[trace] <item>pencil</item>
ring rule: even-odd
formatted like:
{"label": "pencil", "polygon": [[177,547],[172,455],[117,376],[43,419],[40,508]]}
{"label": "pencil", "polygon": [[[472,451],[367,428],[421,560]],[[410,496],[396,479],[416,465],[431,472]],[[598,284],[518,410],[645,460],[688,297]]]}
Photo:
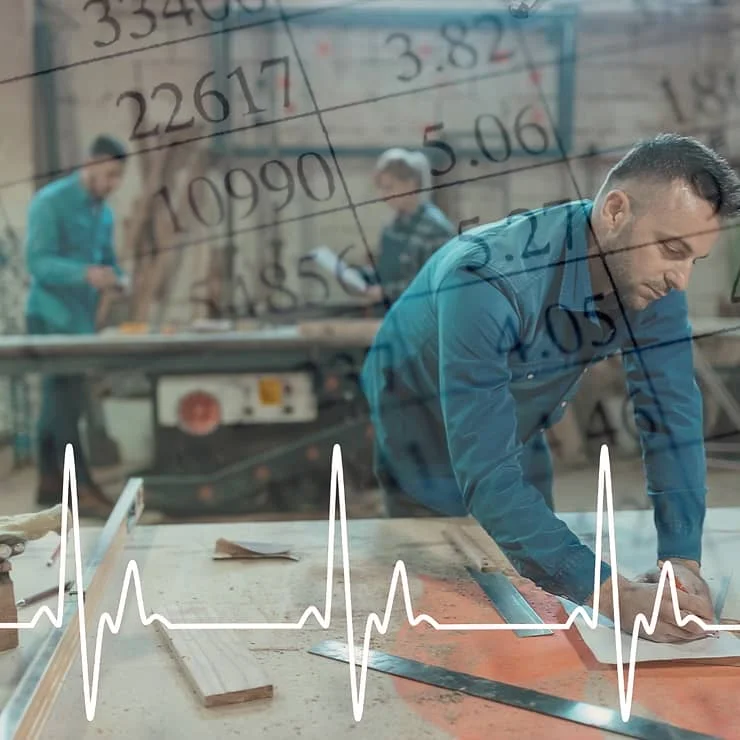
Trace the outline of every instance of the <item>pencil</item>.
{"label": "pencil", "polygon": [[59,556],[62,543],[61,538],[60,541],[54,550],[52,554],[46,562],[46,567],[51,567]]}
{"label": "pencil", "polygon": [[[51,596],[58,592],[58,584],[55,586],[27,597],[21,599],[16,602],[16,607],[28,606]],[[75,581],[69,580],[64,584],[64,592],[67,593]]]}

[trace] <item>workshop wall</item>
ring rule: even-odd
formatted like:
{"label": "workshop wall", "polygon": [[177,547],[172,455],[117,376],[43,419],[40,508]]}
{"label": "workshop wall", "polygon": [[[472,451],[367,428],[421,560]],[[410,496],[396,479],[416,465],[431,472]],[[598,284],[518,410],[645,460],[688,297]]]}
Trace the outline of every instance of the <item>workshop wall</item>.
{"label": "workshop wall", "polygon": [[[184,149],[222,144],[232,154],[215,157],[207,174],[219,195],[203,180],[193,190],[197,205],[184,222],[178,271],[169,286],[166,320],[187,323],[194,311],[189,296],[193,281],[202,277],[204,251],[221,250],[227,245],[227,225],[217,206],[231,194],[235,209],[236,268],[260,308],[288,308],[291,300],[273,286],[278,278],[269,268],[277,253],[285,270],[285,284],[305,301],[320,297],[321,290],[298,279],[297,260],[311,248],[325,243],[355,265],[366,261],[391,213],[376,198],[370,176],[375,157],[348,154],[349,147],[421,146],[424,126],[441,121],[446,130],[459,130],[480,115],[498,114],[510,130],[522,107],[533,106],[535,122],[550,134],[553,153],[542,157],[514,157],[499,165],[461,157],[449,174],[436,179],[455,223],[465,219],[496,220],[515,208],[533,207],[556,199],[592,196],[608,169],[635,139],[663,130],[683,130],[714,142],[730,156],[740,153],[739,133],[732,124],[738,102],[733,77],[735,34],[730,21],[738,6],[683,15],[637,14],[630,4],[612,3],[617,12],[605,15],[605,4],[583,4],[578,25],[571,161],[562,162],[546,116],[558,106],[550,97],[555,85],[545,46],[530,50],[538,64],[534,79],[529,72],[404,96],[397,76],[414,71],[401,57],[403,43],[387,44],[388,30],[305,28],[295,38],[311,86],[307,85],[286,34],[255,27],[232,32],[228,72],[257,69],[264,60],[290,57],[288,121],[218,135],[218,123],[205,126],[209,138],[179,145]],[[186,6],[193,12],[165,17],[162,0],[148,2],[155,15],[128,4],[111,10],[112,22],[101,21],[101,6],[49,0],[46,21],[53,27],[54,95],[57,102],[58,150],[62,168],[77,166],[95,133],[107,132],[130,140],[140,108],[131,92],[142,92],[147,116],[136,129],[140,132],[157,122],[161,128],[199,116],[193,93],[204,74],[219,69],[214,41],[203,13],[193,4],[169,3],[171,12]],[[7,122],[0,143],[7,186],[0,193],[13,225],[22,237],[33,169],[32,80],[26,78],[0,85],[0,100]],[[28,3],[8,4],[0,32],[3,78],[23,77],[32,67]],[[724,242],[712,259],[698,267],[689,294],[693,312],[714,315],[720,296],[729,293],[728,248]],[[133,219],[145,177],[134,157],[121,190],[113,197],[119,247],[125,243],[125,221]],[[437,51],[449,49],[436,31],[407,31],[424,66],[418,83],[433,84]],[[274,96],[281,101],[288,78],[282,65],[276,62],[258,79],[245,80],[258,108]],[[22,307],[24,284],[2,272],[11,315]],[[325,112],[323,124],[338,152],[340,174],[325,151],[325,132],[314,112],[313,97]],[[243,96],[230,101],[230,114],[223,126],[237,126],[246,101]],[[275,155],[279,147],[322,155],[305,159],[299,176],[299,153]],[[215,116],[222,104],[212,95],[201,100],[209,115]],[[345,107],[346,102],[386,96],[382,101]],[[347,301],[342,289],[332,284],[331,300]],[[513,36],[503,39],[501,50],[510,51],[517,43]],[[130,143],[134,150],[152,145],[146,138]],[[192,139],[192,131],[182,130],[173,140]],[[593,148],[614,154],[585,156]],[[217,3],[200,3],[215,14]],[[538,84],[547,92],[543,108]],[[130,266],[131,256],[122,254],[124,266]],[[207,82],[200,92],[215,89]],[[187,43],[171,43],[187,35]]]}
{"label": "workshop wall", "polygon": [[[320,200],[311,199],[297,180],[297,156],[280,156],[264,173],[274,192],[259,179],[260,168],[274,156],[275,147],[302,147],[306,151],[326,149],[324,133],[313,111],[311,92],[322,109],[395,92],[394,79],[404,68],[383,44],[388,29],[303,28],[296,40],[311,87],[305,83],[285,32],[256,27],[232,32],[230,68],[253,69],[266,59],[287,55],[291,60],[289,114],[297,118],[184,146],[188,147],[221,143],[233,152],[210,177],[225,201],[224,173],[234,169],[247,169],[257,187],[252,201],[252,184],[241,173],[233,178],[237,219],[233,229],[238,250],[237,267],[257,300],[275,308],[289,308],[289,300],[275,291],[268,263],[273,262],[276,240],[286,275],[286,286],[311,300],[311,287],[298,281],[297,260],[311,248],[324,243],[337,250],[354,245],[344,255],[349,262],[364,263],[367,249],[375,250],[380,230],[390,216],[385,204],[376,203],[370,175],[374,158],[340,153],[351,146],[381,147],[422,142],[421,130],[432,121],[457,130],[460,117],[472,120],[478,115],[497,111],[506,121],[526,104],[537,104],[538,89],[521,74],[496,78],[495,83],[451,86],[445,93],[424,92],[326,112],[323,123],[339,154],[338,161],[354,209],[349,209],[341,180],[326,152],[321,155],[331,172],[328,184],[318,158],[305,159],[308,187]],[[683,20],[655,14],[652,24],[630,12],[607,16],[602,12],[586,13],[578,25],[573,147],[576,160],[559,165],[557,150],[544,167],[542,158],[513,157],[497,170],[462,161],[436,182],[454,195],[456,221],[478,217],[483,222],[499,218],[510,210],[566,197],[591,196],[610,165],[635,139],[663,130],[700,130],[704,140],[724,134],[729,154],[736,134],[728,127],[730,111],[692,97],[691,77],[705,75],[714,63],[729,68],[733,55],[728,25],[701,13]],[[214,41],[202,13],[157,20],[156,28],[146,39],[147,50],[128,55],[143,44],[129,35],[147,32],[150,21],[123,8],[114,13],[122,31],[116,43],[95,49],[115,36],[92,12],[82,13],[63,4],[72,21],[55,36],[55,57],[70,67],[55,74],[60,111],[60,154],[65,168],[77,164],[91,138],[101,130],[129,139],[139,108],[131,96],[118,100],[122,92],[140,90],[146,99],[146,119],[164,126],[173,114],[175,88],[183,94],[181,108],[172,119],[176,124],[198,115],[191,98],[201,76],[217,69]],[[718,285],[727,285],[723,251],[698,271],[690,289],[692,308],[700,314],[716,311]],[[139,167],[130,166],[123,188],[111,201],[118,215],[119,243],[123,237],[123,224],[142,185]],[[170,319],[187,320],[189,279],[184,268],[169,297]],[[266,72],[261,89],[249,80],[257,106],[265,106],[266,95],[282,94],[285,78],[281,65]],[[203,221],[216,224],[220,217],[207,182],[193,189]],[[198,232],[215,250],[225,245],[227,228],[224,221]],[[416,47],[442,46],[431,29],[410,34]],[[183,254],[193,247],[197,218],[184,225]],[[614,150],[614,158],[582,156],[592,147]],[[100,51],[113,58],[91,64],[77,63]],[[547,63],[538,66],[541,87],[549,87]],[[202,102],[214,116],[219,104],[212,97]],[[267,152],[257,157],[237,156],[237,147],[244,155],[255,149]],[[334,299],[347,300],[340,287],[332,285]],[[164,82],[171,87],[152,98],[153,90]],[[502,42],[504,50],[516,45],[514,37]],[[475,109],[458,111],[474,98]],[[283,225],[259,229],[272,223],[276,215]],[[186,34],[194,40],[171,44]],[[554,113],[557,101],[547,101]],[[191,138],[186,130],[178,139]]]}

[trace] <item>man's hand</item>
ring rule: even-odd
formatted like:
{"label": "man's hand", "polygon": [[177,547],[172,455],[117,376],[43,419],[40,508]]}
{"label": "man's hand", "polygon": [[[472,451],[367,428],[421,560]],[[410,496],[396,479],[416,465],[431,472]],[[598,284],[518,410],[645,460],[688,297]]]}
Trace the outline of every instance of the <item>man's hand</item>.
{"label": "man's hand", "polygon": [[[702,600],[703,604],[701,613],[697,612],[696,615],[711,623],[715,622],[714,608],[710,590],[700,573],[700,565],[695,561],[679,559],[670,559],[676,580],[688,593],[697,597]],[[658,562],[658,568],[643,575],[637,580],[644,583],[657,583],[662,569],[662,563]]]}
{"label": "man's hand", "polygon": [[112,268],[107,266],[90,266],[87,270],[87,282],[94,287],[100,290],[115,287],[118,283],[118,279],[116,274]]}
{"label": "man's hand", "polygon": [[[651,577],[647,574],[634,581],[619,576],[619,607],[622,632],[632,635],[637,615],[643,614],[647,621],[651,620],[658,593],[657,578],[653,581],[647,580]],[[695,640],[705,636],[706,632],[702,627],[692,622],[680,627],[675,617],[670,588],[665,588],[662,597],[655,631],[650,635],[641,628],[639,635],[654,642],[678,642]],[[702,595],[677,591],[679,608],[682,618],[692,614],[709,623],[714,622],[710,598],[708,610],[706,600]],[[608,579],[600,588],[599,612],[613,621],[614,615],[612,596],[612,580]],[[587,603],[592,606],[592,598]],[[689,584],[684,584],[688,590]],[[683,579],[678,576],[682,583]]]}

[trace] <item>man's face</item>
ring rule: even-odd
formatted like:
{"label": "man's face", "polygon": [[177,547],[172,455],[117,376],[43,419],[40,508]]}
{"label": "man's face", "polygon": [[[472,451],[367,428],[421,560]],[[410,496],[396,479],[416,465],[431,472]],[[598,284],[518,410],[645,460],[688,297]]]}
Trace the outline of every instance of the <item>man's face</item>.
{"label": "man's face", "polygon": [[124,172],[124,163],[119,160],[113,160],[107,159],[93,159],[89,166],[89,184],[90,190],[93,196],[100,199],[104,199],[111,195],[120,185]]}
{"label": "man's face", "polygon": [[[412,211],[418,202],[418,194],[409,192],[418,189],[418,185],[414,179],[404,180],[398,178],[388,172],[381,172],[377,178],[377,187],[381,198],[388,199],[387,204],[395,211]],[[400,195],[404,193],[411,193],[407,195]]]}
{"label": "man's face", "polygon": [[696,195],[688,185],[677,181],[671,185],[644,187],[643,191],[650,202],[640,206],[637,192],[633,193],[633,198],[638,201],[638,214],[634,213],[626,196],[620,191],[614,191],[607,196],[602,213],[609,229],[601,240],[602,246],[607,253],[606,262],[620,298],[629,309],[642,310],[671,290],[686,290],[695,262],[708,256],[719,236],[720,222],[714,214],[712,205]]}

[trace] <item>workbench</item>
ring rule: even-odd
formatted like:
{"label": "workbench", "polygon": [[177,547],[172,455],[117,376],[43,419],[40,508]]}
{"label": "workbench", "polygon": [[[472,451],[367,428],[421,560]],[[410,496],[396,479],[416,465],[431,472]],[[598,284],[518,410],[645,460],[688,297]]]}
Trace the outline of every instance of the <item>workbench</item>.
{"label": "workbench", "polygon": [[265,353],[274,352],[281,369],[317,356],[321,351],[349,347],[368,349],[379,323],[376,318],[308,321],[283,325],[261,325],[253,321],[254,328],[220,332],[184,331],[169,333],[126,333],[110,332],[94,335],[0,336],[0,374],[17,375],[28,373],[80,373],[132,371],[150,374],[247,371],[263,369]]}
{"label": "workbench", "polygon": [[[365,349],[369,347],[380,323],[378,318],[305,321],[283,325],[269,325],[251,321],[251,327],[233,331],[213,332],[181,331],[174,333],[127,334],[114,331],[95,335],[8,336],[0,337],[0,374],[17,375],[28,373],[79,373],[133,371],[153,374],[201,372],[224,372],[262,370],[265,352],[278,352],[286,368],[320,351],[347,347]],[[703,343],[713,342],[719,347],[728,339],[740,339],[740,323],[737,319],[716,317],[704,318],[692,318],[693,337]]]}
{"label": "workbench", "polygon": [[[339,530],[337,526],[331,626],[326,631],[311,618],[301,631],[246,631],[237,633],[251,648],[274,687],[274,697],[223,707],[202,707],[155,626],[143,626],[131,591],[119,635],[105,634],[96,715],[90,724],[85,717],[80,659],[75,656],[41,737],[87,739],[134,737],[138,740],[245,737],[272,739],[381,738],[547,738],[551,740],[608,737],[594,729],[369,671],[363,718],[357,724],[353,717],[348,665],[309,654],[308,649],[329,637],[347,642],[344,590],[351,580],[342,576]],[[310,604],[322,610],[325,600],[328,521],[280,522],[140,526],[130,532],[108,581],[101,608],[116,614],[126,562],[135,560],[141,575],[146,612],[166,615],[168,604],[209,605],[222,622],[296,623]],[[407,623],[399,589],[386,636],[373,636],[371,647],[390,653],[618,710],[616,668],[597,664],[575,630],[522,639],[509,632],[439,632],[426,625],[412,628]],[[369,612],[384,612],[394,563],[402,558],[407,569],[415,613],[428,613],[441,622],[486,623],[502,621],[465,569],[466,562],[442,533],[453,520],[436,519],[352,520],[348,523],[355,638],[360,644]],[[740,738],[740,722],[736,702],[740,667],[687,664],[638,666],[632,713],[724,738]],[[626,576],[654,567],[655,549],[651,510],[616,512],[618,564]],[[707,567],[730,568],[740,555],[740,508],[709,510],[704,543]],[[218,537],[287,544],[300,561],[213,561],[210,554]],[[524,593],[546,623],[567,621],[558,601],[534,587]],[[584,542],[594,546],[594,512],[562,515]],[[19,569],[15,579],[19,590],[24,576]],[[92,670],[94,639],[88,638]]]}

